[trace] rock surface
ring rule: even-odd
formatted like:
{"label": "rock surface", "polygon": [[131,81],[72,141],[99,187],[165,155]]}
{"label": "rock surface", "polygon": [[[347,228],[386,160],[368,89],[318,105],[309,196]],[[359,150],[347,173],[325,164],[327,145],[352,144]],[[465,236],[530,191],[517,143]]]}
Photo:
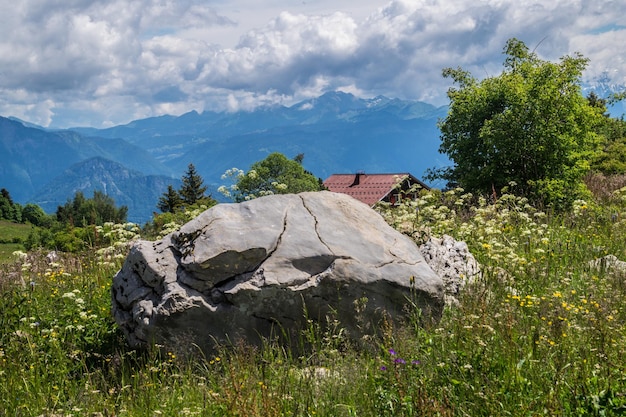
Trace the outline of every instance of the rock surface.
{"label": "rock surface", "polygon": [[130,346],[139,347],[152,343],[210,351],[216,343],[235,342],[242,339],[256,344],[264,337],[284,336],[293,338],[306,323],[306,318],[322,322],[332,313],[352,338],[360,338],[368,323],[376,325],[385,313],[396,320],[406,315],[405,307],[411,299],[422,309],[424,317],[437,320],[443,308],[443,282],[427,264],[413,241],[392,228],[373,210],[349,196],[328,192],[317,192],[264,197],[238,204],[220,204],[208,210],[175,232],[156,242],[140,241],[134,244],[122,268],[114,278],[112,287],[113,315],[126,335]]}
{"label": "rock surface", "polygon": [[589,265],[593,268],[601,272],[616,274],[626,275],[626,262],[619,259],[614,255],[607,255],[603,257],[589,262]]}
{"label": "rock surface", "polygon": [[480,273],[480,268],[478,263],[474,257],[470,252],[466,243],[462,241],[457,241],[450,236],[445,235],[440,238],[432,237],[424,244],[420,246],[420,251],[428,264],[443,280],[445,291],[445,300],[447,305],[454,305],[458,304],[457,298],[465,285],[472,282]]}

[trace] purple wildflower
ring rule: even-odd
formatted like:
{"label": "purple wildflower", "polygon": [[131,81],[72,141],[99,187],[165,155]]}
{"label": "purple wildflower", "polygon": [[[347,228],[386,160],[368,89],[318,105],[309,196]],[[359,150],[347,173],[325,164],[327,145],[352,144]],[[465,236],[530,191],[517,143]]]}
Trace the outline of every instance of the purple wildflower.
{"label": "purple wildflower", "polygon": [[389,349],[389,351],[390,355],[394,356],[396,355],[396,351],[393,349]]}
{"label": "purple wildflower", "polygon": [[394,363],[399,364],[406,364],[406,361],[404,359],[400,358],[396,358],[394,361]]}
{"label": "purple wildflower", "polygon": [[419,365],[422,363],[418,360],[414,360],[410,363],[412,364],[415,365]]}
{"label": "purple wildflower", "polygon": [[380,367],[381,372],[382,371],[386,371],[387,369],[387,367],[383,365],[383,366]]}

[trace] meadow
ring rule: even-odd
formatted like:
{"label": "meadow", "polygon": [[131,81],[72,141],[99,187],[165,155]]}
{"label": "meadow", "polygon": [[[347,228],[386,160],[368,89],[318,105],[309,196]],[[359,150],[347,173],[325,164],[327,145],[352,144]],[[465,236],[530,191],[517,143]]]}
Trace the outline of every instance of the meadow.
{"label": "meadow", "polygon": [[14,223],[9,221],[0,220],[0,263],[7,262],[12,259],[12,253],[23,248],[22,242],[25,242],[32,228],[32,225]]}
{"label": "meadow", "polygon": [[419,327],[419,311],[408,311],[405,326],[393,328],[387,323],[377,323],[382,335],[367,341],[368,348],[356,348],[342,331],[340,318],[328,317],[326,323],[312,323],[302,336],[312,347],[302,355],[269,342],[261,348],[242,345],[220,349],[215,355],[186,357],[156,348],[146,351],[129,350],[110,316],[110,282],[124,258],[125,244],[138,234],[132,227],[107,225],[113,246],[79,256],[64,254],[50,263],[43,253],[15,253],[13,262],[0,266],[0,416],[446,416],[609,416],[626,414],[626,271],[615,270],[608,262],[593,262],[611,254],[626,261],[626,188],[588,201],[577,200],[571,212],[558,214],[540,210],[512,194],[515,184],[494,199],[477,198],[460,190],[430,192],[395,209],[380,208],[389,223],[421,243],[430,236],[450,235],[467,243],[481,265],[482,275],[468,278],[457,304],[446,308],[440,323]]}

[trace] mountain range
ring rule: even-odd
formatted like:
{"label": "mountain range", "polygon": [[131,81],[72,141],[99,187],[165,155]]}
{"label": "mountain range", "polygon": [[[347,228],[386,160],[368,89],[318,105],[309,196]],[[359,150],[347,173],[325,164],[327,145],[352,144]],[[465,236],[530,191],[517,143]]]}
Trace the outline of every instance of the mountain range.
{"label": "mountain range", "polygon": [[228,169],[234,167],[247,170],[252,163],[263,159],[272,152],[280,152],[291,158],[304,153],[304,168],[323,179],[334,173],[350,173],[360,171],[375,173],[410,172],[420,178],[428,168],[449,165],[448,158],[438,153],[439,139],[438,120],[446,115],[447,107],[435,107],[423,102],[392,99],[381,96],[370,99],[361,99],[347,93],[333,92],[289,106],[273,106],[250,111],[228,112],[191,112],[178,116],[163,116],[144,119],[106,129],[79,127],[63,130],[49,130],[14,119],[0,117],[0,186],[9,190],[14,200],[21,203],[32,202],[40,205],[48,212],[52,212],[80,190],[89,196],[97,189],[113,197],[117,204],[129,206],[129,220],[140,223],[148,221],[155,210],[158,199],[170,183],[177,187],[189,163],[193,163],[214,197],[220,199],[215,189],[224,183],[220,177]]}

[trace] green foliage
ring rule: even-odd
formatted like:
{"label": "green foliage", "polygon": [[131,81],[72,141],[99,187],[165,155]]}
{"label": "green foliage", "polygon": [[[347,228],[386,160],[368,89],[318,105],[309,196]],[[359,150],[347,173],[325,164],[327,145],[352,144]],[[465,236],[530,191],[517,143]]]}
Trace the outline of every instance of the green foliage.
{"label": "green foliage", "polygon": [[117,208],[113,199],[99,191],[94,191],[93,198],[87,199],[82,192],[77,192],[72,200],[68,200],[64,206],[59,206],[54,218],[44,214],[40,207],[28,203],[23,210],[25,219],[38,227],[32,230],[23,244],[27,250],[33,250],[41,248],[66,252],[79,252],[99,245],[96,226],[101,226],[108,222],[125,223],[128,209],[124,206]]}
{"label": "green foliage", "polygon": [[22,210],[22,218],[23,222],[28,222],[35,226],[49,227],[52,223],[52,218],[44,212],[42,208],[35,204],[31,203],[27,203]]}
{"label": "green foliage", "polygon": [[[197,173],[194,164],[189,164],[188,169],[182,179],[182,185],[179,190],[175,190],[172,185],[169,185],[167,191],[160,197],[157,208],[163,213],[155,216],[151,224],[147,224],[145,229],[147,233],[153,236],[160,233],[164,225],[174,222],[179,226],[183,224],[177,222],[187,219],[185,222],[190,220],[204,210],[217,204],[217,201],[210,196],[205,195],[207,187],[203,185],[203,178]],[[196,214],[190,218],[191,213]]]}
{"label": "green foliage", "polygon": [[87,200],[81,191],[77,191],[72,201],[68,200],[66,204],[58,207],[56,213],[57,219],[60,223],[78,227],[84,227],[90,225],[102,225],[106,222],[125,223],[127,216],[128,208],[124,206],[117,208],[113,199],[100,191],[94,191],[93,198]]}
{"label": "green foliage", "polygon": [[186,207],[182,210],[177,210],[173,212],[166,212],[155,215],[152,221],[143,226],[142,235],[149,239],[159,239],[166,235],[179,229],[184,224],[190,221],[199,215],[204,211],[218,203],[213,199],[208,197],[198,201],[196,204]]}
{"label": "green foliage", "polygon": [[578,54],[561,58],[559,63],[542,61],[519,40],[510,39],[505,48],[506,57],[502,74],[479,82],[463,69],[447,69],[442,73],[453,80],[459,87],[449,89],[448,96],[451,101],[449,114],[440,124],[442,144],[439,151],[447,154],[454,163],[452,167],[434,174],[473,193],[486,194],[498,190],[512,181],[519,185],[518,192],[536,201],[559,208],[566,207],[580,196],[582,178],[589,169],[589,161],[596,150],[599,141],[598,128],[603,122],[602,107],[590,104],[581,94],[580,77],[588,61]]}
{"label": "green foliage", "polygon": [[[2,312],[0,320],[0,410],[10,411],[14,415],[49,415],[61,402],[74,409],[67,412],[76,413],[82,406],[82,397],[72,397],[78,390],[88,389],[82,376],[105,363],[103,354],[110,353],[119,341],[119,335],[109,314],[108,304],[110,295],[108,274],[114,273],[113,268],[99,272],[75,259],[68,259],[52,264],[45,262],[41,256],[32,255],[22,259],[22,276],[28,284],[24,286],[8,281],[6,275],[0,275],[0,308]],[[89,279],[80,273],[81,265],[89,268]],[[72,270],[66,270],[63,264],[73,265]]]}
{"label": "green foliage", "polygon": [[157,207],[161,212],[166,213],[173,213],[183,205],[183,201],[178,191],[174,189],[173,185],[168,185],[168,189],[160,198]]}
{"label": "green foliage", "polygon": [[29,223],[36,226],[42,226],[49,227],[53,221],[52,217],[46,214],[41,207],[33,203],[29,203],[23,206],[13,201],[8,190],[3,187],[0,191],[0,221],[2,219],[18,223]]}
{"label": "green foliage", "polygon": [[167,191],[159,198],[158,208],[162,213],[154,215],[152,221],[146,224],[143,229],[143,234],[150,238],[160,238],[165,235],[176,230],[182,225],[196,217],[203,211],[217,204],[217,201],[210,196],[205,195],[207,187],[203,185],[203,178],[197,173],[194,164],[188,164],[188,170],[182,178],[182,185],[179,190],[175,190],[173,186],[169,185]]}
{"label": "green foliage", "polygon": [[606,117],[604,122],[600,127],[599,131],[603,138],[601,150],[592,161],[591,169],[594,171],[600,172],[608,175],[626,173],[626,122],[623,118],[619,119]]}
{"label": "green foliage", "polygon": [[22,221],[22,208],[20,204],[14,203],[12,199],[8,190],[3,187],[0,191],[0,219],[12,221],[19,223],[23,222]]}
{"label": "green foliage", "polygon": [[255,162],[246,174],[236,168],[227,171],[222,178],[232,177],[236,182],[229,190],[224,186],[220,187],[219,191],[236,201],[240,202],[265,195],[298,193],[308,191],[319,191],[324,189],[321,181],[309,172],[305,170],[301,164],[304,156],[300,153],[294,160],[290,160],[281,153],[273,153],[261,161]]}
{"label": "green foliage", "polygon": [[203,185],[203,179],[197,172],[194,165],[190,163],[186,172],[182,178],[182,185],[178,193],[184,204],[188,205],[192,205],[204,198],[207,187]]}

